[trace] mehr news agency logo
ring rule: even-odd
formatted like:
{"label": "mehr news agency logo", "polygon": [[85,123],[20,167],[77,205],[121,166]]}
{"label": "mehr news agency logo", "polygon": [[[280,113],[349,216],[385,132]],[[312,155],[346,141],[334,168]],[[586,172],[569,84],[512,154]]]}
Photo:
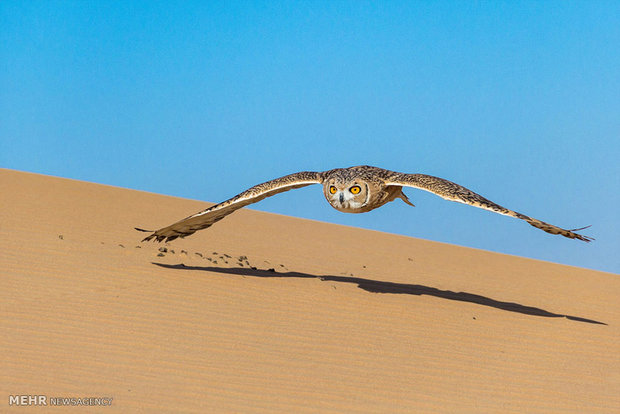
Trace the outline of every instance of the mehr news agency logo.
{"label": "mehr news agency logo", "polygon": [[9,406],[85,406],[89,407],[96,406],[112,406],[113,397],[51,397],[44,395],[9,395]]}

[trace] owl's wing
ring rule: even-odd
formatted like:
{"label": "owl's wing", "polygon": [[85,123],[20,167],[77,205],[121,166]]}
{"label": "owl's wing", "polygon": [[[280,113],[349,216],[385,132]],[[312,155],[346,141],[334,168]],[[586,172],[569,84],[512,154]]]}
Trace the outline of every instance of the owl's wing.
{"label": "owl's wing", "polygon": [[[322,183],[322,173],[316,172],[298,172],[257,185],[237,195],[232,198],[197,213],[168,226],[155,231],[142,241],[149,241],[155,238],[158,242],[165,241],[170,241],[180,237],[185,237],[199,230],[207,228],[228,215],[243,207],[279,193],[307,186],[313,184]],[[135,228],[140,231],[146,231],[141,229]]]}
{"label": "owl's wing", "polygon": [[386,181],[386,185],[402,186],[406,186],[428,191],[448,200],[470,205],[504,215],[515,217],[524,220],[533,226],[551,234],[559,234],[572,239],[577,239],[588,242],[594,239],[592,238],[575,233],[575,232],[588,227],[568,230],[556,226],[511,210],[497,204],[466,188],[450,181],[437,177],[421,174],[415,174],[393,173]]}

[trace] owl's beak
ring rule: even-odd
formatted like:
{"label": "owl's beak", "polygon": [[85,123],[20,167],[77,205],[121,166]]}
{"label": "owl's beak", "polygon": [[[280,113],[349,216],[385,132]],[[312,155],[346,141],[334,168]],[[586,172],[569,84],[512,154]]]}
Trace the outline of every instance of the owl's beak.
{"label": "owl's beak", "polygon": [[339,196],[340,205],[341,204],[345,203],[344,202],[344,194],[341,192]]}

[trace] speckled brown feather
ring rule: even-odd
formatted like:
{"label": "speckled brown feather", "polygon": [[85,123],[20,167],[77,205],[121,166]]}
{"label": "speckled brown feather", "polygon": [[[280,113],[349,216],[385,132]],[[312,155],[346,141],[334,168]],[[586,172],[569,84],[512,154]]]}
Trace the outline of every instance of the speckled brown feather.
{"label": "speckled brown feather", "polygon": [[437,177],[421,174],[406,174],[393,172],[386,181],[388,185],[394,185],[407,186],[424,190],[435,194],[447,200],[453,201],[485,209],[490,211],[524,220],[533,226],[551,234],[559,234],[565,237],[590,242],[592,238],[574,232],[588,227],[576,229],[567,230],[506,208],[493,202],[466,188],[450,181]]}
{"label": "speckled brown feather", "polygon": [[313,184],[320,184],[322,181],[322,174],[317,172],[301,172],[292,174],[257,185],[237,195],[230,199],[181,220],[169,226],[159,229],[142,240],[149,241],[153,239],[159,242],[164,241],[170,241],[180,237],[185,237],[194,233],[199,230],[207,228],[235,211],[248,205],[252,204],[279,193],[307,186]]}

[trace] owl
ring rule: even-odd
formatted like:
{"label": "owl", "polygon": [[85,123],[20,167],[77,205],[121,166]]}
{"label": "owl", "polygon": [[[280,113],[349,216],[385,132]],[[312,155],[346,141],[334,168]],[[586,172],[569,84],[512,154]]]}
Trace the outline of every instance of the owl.
{"label": "owl", "polygon": [[444,179],[428,175],[400,173],[372,166],[356,166],[347,168],[339,168],[323,172],[300,172],[284,176],[255,186],[229,199],[156,231],[135,228],[144,232],[153,232],[142,240],[168,241],[188,236],[198,231],[209,227],[223,218],[241,208],[282,192],[315,184],[322,184],[325,198],[334,209],[347,213],[361,213],[368,212],[396,199],[400,199],[409,205],[414,206],[403,192],[403,187],[412,187],[433,193],[444,199],[469,205],[523,220],[533,226],[551,234],[558,234],[568,238],[590,242],[593,238],[575,233],[588,227],[567,230],[503,207],[460,185]]}

